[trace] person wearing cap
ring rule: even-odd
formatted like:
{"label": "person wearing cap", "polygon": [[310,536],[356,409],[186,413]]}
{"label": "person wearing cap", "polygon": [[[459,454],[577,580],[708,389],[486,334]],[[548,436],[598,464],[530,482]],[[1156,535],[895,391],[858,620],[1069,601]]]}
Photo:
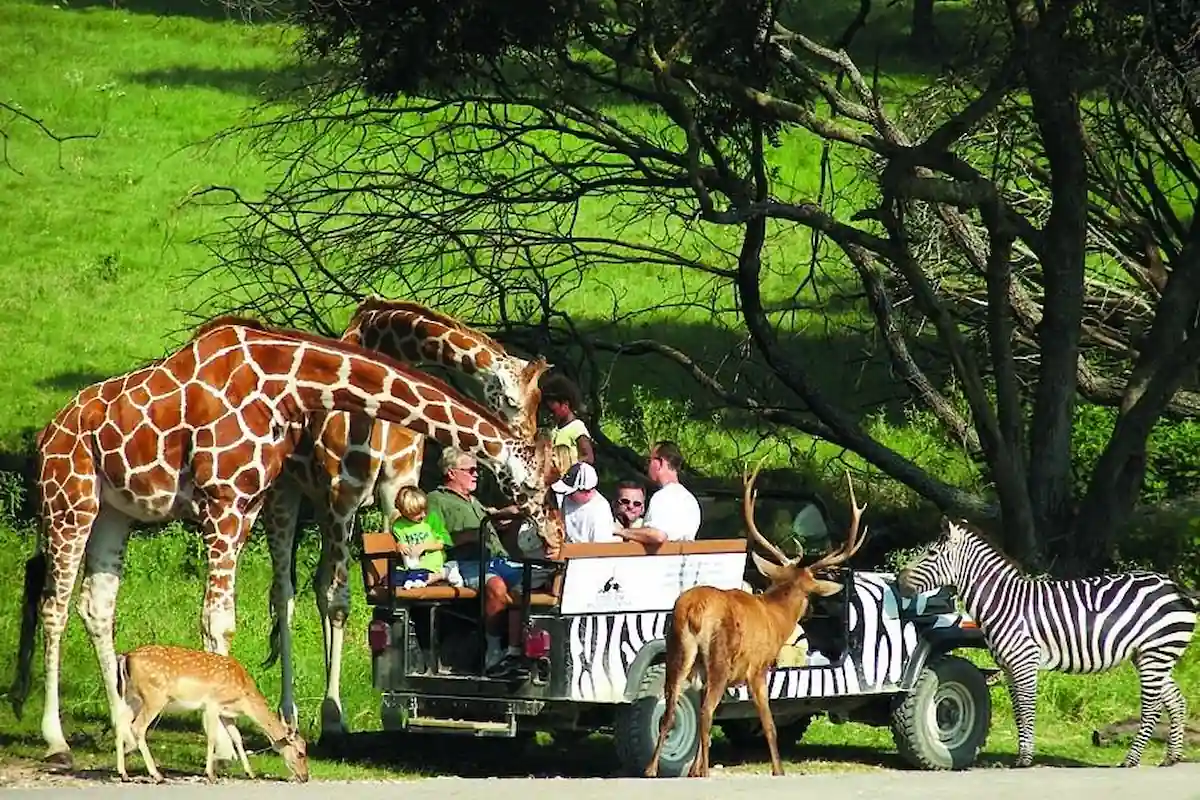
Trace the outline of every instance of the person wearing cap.
{"label": "person wearing cap", "polygon": [[551,486],[552,490],[563,497],[562,508],[566,541],[575,543],[598,542],[620,542],[614,531],[616,525],[609,504],[597,490],[598,476],[593,466],[587,462],[579,461],[572,465],[561,479]]}
{"label": "person wearing cap", "polygon": [[635,528],[616,528],[616,534],[623,539],[654,545],[667,541],[695,541],[701,522],[701,509],[695,496],[680,483],[678,473],[683,461],[679,446],[674,441],[664,440],[655,443],[650,452],[647,471],[649,478],[660,487],[651,495],[642,526]]}

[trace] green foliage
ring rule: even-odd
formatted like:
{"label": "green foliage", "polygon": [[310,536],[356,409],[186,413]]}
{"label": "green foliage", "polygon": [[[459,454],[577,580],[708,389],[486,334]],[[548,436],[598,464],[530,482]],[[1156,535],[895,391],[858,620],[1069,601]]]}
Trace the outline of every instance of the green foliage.
{"label": "green foliage", "polygon": [[17,527],[20,521],[19,515],[23,508],[25,500],[26,488],[22,477],[19,473],[0,471],[0,526]]}
{"label": "green foliage", "polygon": [[[1163,418],[1159,420],[1152,430],[1147,443],[1147,456],[1145,478],[1139,502],[1150,505],[1200,494],[1200,423],[1191,420],[1177,421]],[[1117,413],[1115,409],[1091,405],[1080,405],[1077,410],[1072,433],[1073,440],[1075,487],[1078,494],[1083,492],[1093,469],[1109,440],[1115,423]]]}

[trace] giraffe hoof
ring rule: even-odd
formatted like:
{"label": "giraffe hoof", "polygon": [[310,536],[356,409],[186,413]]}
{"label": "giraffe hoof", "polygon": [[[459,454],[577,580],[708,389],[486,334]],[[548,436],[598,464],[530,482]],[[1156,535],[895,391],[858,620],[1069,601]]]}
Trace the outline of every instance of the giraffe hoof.
{"label": "giraffe hoof", "polygon": [[48,766],[56,769],[65,770],[69,770],[73,769],[73,754],[68,750],[48,754],[44,759],[44,763]]}

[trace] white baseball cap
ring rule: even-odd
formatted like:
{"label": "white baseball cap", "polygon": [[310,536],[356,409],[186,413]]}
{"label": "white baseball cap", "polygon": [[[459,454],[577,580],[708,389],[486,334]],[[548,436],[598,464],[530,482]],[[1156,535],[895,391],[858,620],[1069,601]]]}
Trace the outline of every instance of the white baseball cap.
{"label": "white baseball cap", "polygon": [[560,494],[569,494],[576,491],[594,489],[598,484],[598,477],[596,471],[589,463],[581,461],[573,464],[561,478],[551,486],[552,490]]}

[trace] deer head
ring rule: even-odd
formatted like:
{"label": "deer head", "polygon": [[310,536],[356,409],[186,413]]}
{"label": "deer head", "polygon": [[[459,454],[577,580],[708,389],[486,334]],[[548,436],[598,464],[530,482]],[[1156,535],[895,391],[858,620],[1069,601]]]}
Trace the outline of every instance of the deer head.
{"label": "deer head", "polygon": [[281,755],[289,769],[299,781],[306,782],[310,779],[306,751],[306,742],[299,732],[297,726],[287,720],[280,714],[279,718],[283,731],[282,735],[272,740],[271,745],[274,750]]}
{"label": "deer head", "polygon": [[754,507],[757,493],[754,485],[765,458],[758,463],[750,475],[744,475],[743,513],[748,535],[756,544],[775,559],[776,564],[751,551],[751,557],[757,570],[774,585],[796,585],[806,594],[829,596],[835,594],[842,589],[842,584],[817,577],[818,573],[840,565],[853,556],[860,548],[865,540],[866,528],[859,534],[859,525],[866,506],[857,504],[850,474],[846,472],[852,509],[852,517],[846,541],[841,547],[823,556],[815,562],[807,566],[799,565],[804,555],[802,545],[797,556],[790,558],[760,532],[754,520]]}

